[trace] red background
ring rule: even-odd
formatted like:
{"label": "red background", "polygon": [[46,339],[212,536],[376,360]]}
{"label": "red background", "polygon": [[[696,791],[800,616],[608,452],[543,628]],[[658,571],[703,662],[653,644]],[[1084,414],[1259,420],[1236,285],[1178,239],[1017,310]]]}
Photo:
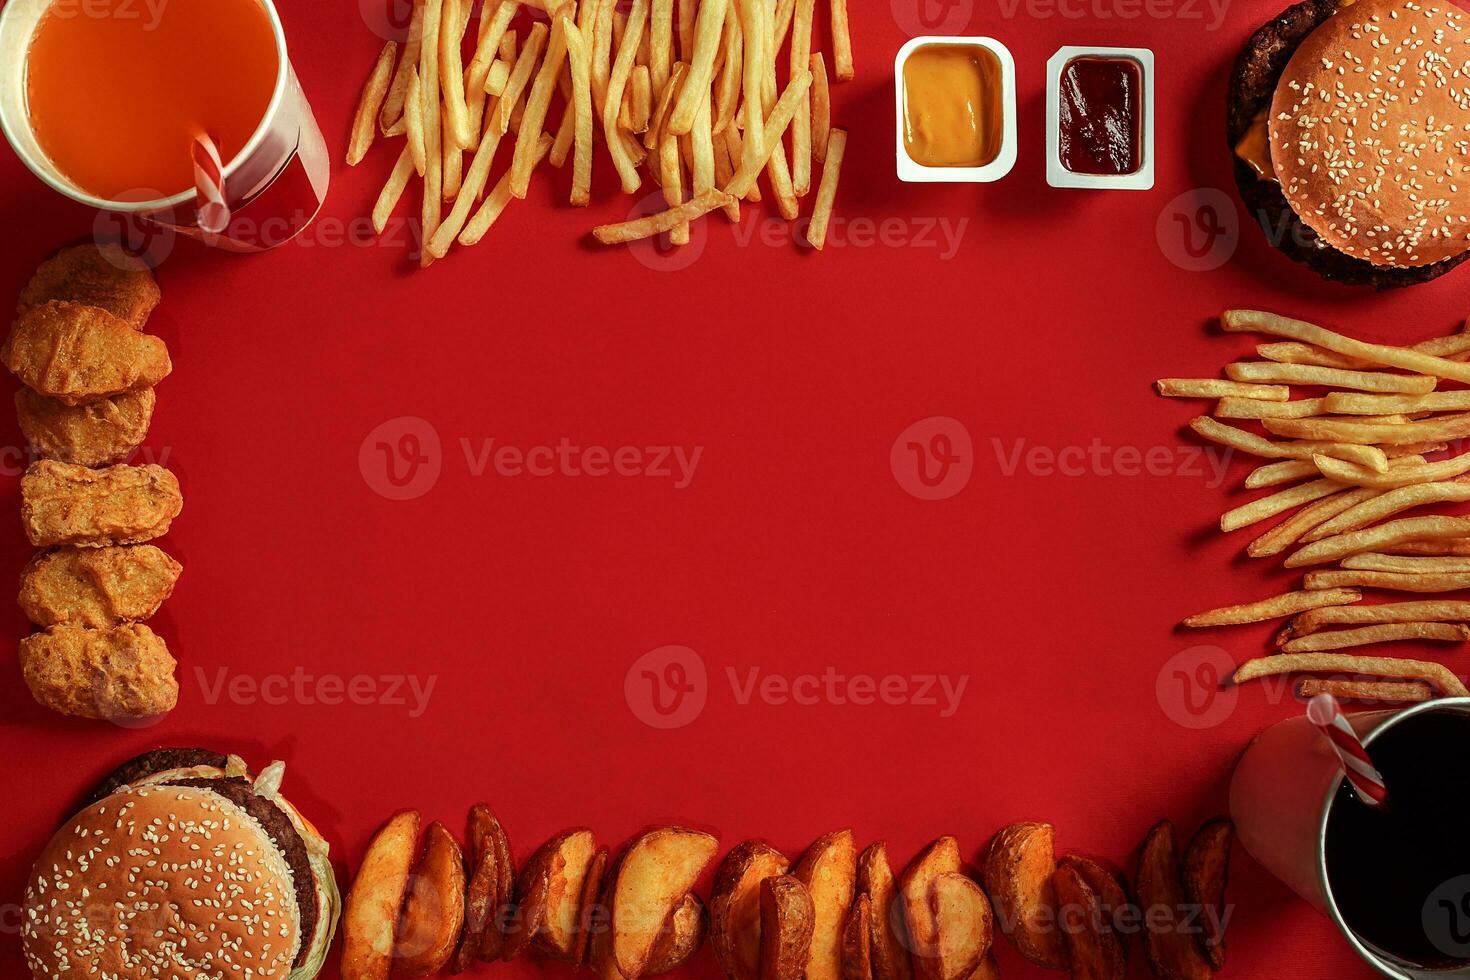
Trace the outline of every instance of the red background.
{"label": "red background", "polygon": [[[1233,260],[1212,272],[1184,270],[1170,202],[1193,188],[1231,188],[1222,132],[1225,77],[1243,38],[1278,7],[1237,1],[1214,31],[1210,8],[1107,0],[1067,8],[976,0],[929,7],[954,33],[993,34],[1014,51],[1019,85],[1021,159],[996,185],[906,186],[894,178],[892,60],[926,0],[851,0],[859,80],[834,87],[835,120],[853,136],[837,210],[842,219],[900,220],[887,243],[838,235],[825,253],[734,238],[723,217],[710,221],[703,254],[677,274],[587,244],[591,224],[625,217],[602,156],[591,210],[565,207],[568,173],[541,174],[481,245],[419,272],[402,245],[343,245],[321,233],[262,257],[232,258],[181,241],[158,273],[166,298],[151,323],[175,356],[149,443],[182,478],[187,506],[165,544],[187,570],[155,625],[181,661],[182,703],[161,725],[140,731],[57,718],[32,703],[15,669],[0,687],[0,749],[8,800],[0,900],[18,902],[30,861],[74,799],[117,762],[156,745],[205,745],[290,763],[287,790],[324,829],[345,872],[389,812],[410,805],[460,831],[467,805],[484,798],[501,814],[519,857],[565,826],[588,824],[611,846],[652,822],[680,821],[719,832],[724,845],[763,835],[794,856],[821,832],[850,824],[862,842],[886,837],[898,865],[938,834],[955,833],[971,860],[998,825],[1027,817],[1056,823],[1060,846],[1126,860],[1150,823],[1171,816],[1185,833],[1224,808],[1229,767],[1252,733],[1299,708],[1256,687],[1223,704],[1194,689],[1212,724],[1191,729],[1169,658],[1205,643],[1243,660],[1263,649],[1266,627],[1186,637],[1172,626],[1190,611],[1288,588],[1290,575],[1239,556],[1251,532],[1211,533],[1250,464],[1237,460],[1223,488],[1177,464],[1168,475],[1006,473],[995,446],[1179,448],[1194,406],[1152,397],[1156,376],[1210,376],[1251,342],[1211,334],[1218,310],[1247,303],[1323,319],[1364,337],[1402,341],[1453,330],[1466,312],[1467,273],[1384,297],[1322,283],[1269,249],[1257,228],[1243,228]],[[1044,61],[1061,44],[1147,45],[1157,53],[1158,170],[1151,192],[1051,190],[1044,182]],[[351,0],[281,4],[296,66],[339,164],[320,229],[367,214],[397,150],[379,146],[357,170],[339,167],[356,93],[381,43]],[[1324,921],[1237,853],[1229,975],[1368,976]],[[797,675],[833,667],[851,675],[966,674],[966,696],[952,718],[926,706],[737,703],[725,669]],[[702,446],[690,487],[655,478],[471,475],[459,444]],[[90,234],[93,216],[47,190],[7,154],[0,164],[5,229],[0,294],[14,296],[38,261],[64,242]],[[220,670],[254,683],[297,670],[340,679],[408,673],[438,679],[427,710],[205,696]],[[642,724],[624,697],[624,676],[643,653],[672,643],[696,650],[709,670],[709,704],[689,726],[666,732]],[[973,437],[973,478],[956,497],[926,502],[906,493],[890,470],[890,447],[907,425],[934,415],[957,418]],[[375,426],[406,415],[427,419],[442,440],[442,473],[430,492],[406,502],[380,496],[359,466],[359,449]],[[13,579],[30,553],[17,521],[0,522],[0,576]],[[937,218],[968,222],[957,255],[911,240]],[[6,905],[0,955],[6,975],[21,970],[15,905]],[[998,942],[1007,977],[1042,975]],[[19,476],[11,450],[1,488],[14,515]],[[21,445],[10,412],[0,412],[0,443]],[[717,976],[708,948],[682,974]],[[0,617],[16,639],[29,627],[7,603]]]}

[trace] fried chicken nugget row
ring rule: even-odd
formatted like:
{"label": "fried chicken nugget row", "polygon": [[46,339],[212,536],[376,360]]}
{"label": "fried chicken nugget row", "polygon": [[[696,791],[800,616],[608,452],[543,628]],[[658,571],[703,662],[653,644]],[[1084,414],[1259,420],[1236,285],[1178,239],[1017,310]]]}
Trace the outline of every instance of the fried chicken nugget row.
{"label": "fried chicken nugget row", "polygon": [[162,639],[138,621],[151,617],[172,592],[182,566],[159,548],[143,543],[164,534],[183,507],[176,477],[160,466],[107,465],[129,458],[147,436],[155,404],[154,385],[172,370],[164,341],[140,332],[161,296],[150,271],[116,246],[83,245],[64,249],[42,265],[19,297],[17,320],[0,350],[0,360],[26,385],[14,396],[21,429],[40,459],[22,478],[22,519],[30,542],[42,549],[23,571],[19,601],[28,618],[46,630],[20,641],[22,675],[37,702],[63,714],[94,719],[120,720],[165,714],[177,704],[176,662]]}

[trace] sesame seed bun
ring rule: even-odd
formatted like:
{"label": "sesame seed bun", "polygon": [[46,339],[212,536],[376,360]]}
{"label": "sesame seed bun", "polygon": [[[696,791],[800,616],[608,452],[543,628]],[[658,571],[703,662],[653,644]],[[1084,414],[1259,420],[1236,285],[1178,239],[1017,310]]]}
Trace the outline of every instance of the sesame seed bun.
{"label": "sesame seed bun", "polygon": [[1459,8],[1426,0],[1359,0],[1330,17],[1301,42],[1285,68],[1272,101],[1269,122],[1271,162],[1290,208],[1329,246],[1378,267],[1417,268],[1453,258],[1470,250],[1470,22]]}
{"label": "sesame seed bun", "polygon": [[206,787],[155,785],[124,790],[84,809],[59,830],[37,860],[25,895],[24,952],[34,978],[70,980],[103,976],[129,980],[167,976],[288,978],[302,942],[292,871],[259,822],[234,803]]}

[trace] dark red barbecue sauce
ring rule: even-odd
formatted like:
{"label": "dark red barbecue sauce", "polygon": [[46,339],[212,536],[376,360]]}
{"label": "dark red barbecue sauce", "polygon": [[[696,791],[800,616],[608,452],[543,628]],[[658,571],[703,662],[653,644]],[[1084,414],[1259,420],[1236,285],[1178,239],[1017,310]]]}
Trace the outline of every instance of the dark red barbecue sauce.
{"label": "dark red barbecue sauce", "polygon": [[1063,66],[1060,81],[1059,104],[1059,154],[1064,167],[1074,173],[1093,175],[1125,175],[1135,173],[1141,166],[1141,120],[1143,97],[1143,76],[1140,64],[1130,58],[1078,57]]}

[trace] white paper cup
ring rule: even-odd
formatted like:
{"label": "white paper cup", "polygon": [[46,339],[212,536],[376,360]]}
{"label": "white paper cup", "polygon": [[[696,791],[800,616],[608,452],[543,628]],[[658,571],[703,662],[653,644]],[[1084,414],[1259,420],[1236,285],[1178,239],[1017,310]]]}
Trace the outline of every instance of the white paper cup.
{"label": "white paper cup", "polygon": [[[330,159],[323,137],[291,64],[279,16],[272,0],[258,0],[270,20],[276,46],[278,69],[272,96],[263,119],[249,141],[224,168],[225,193],[233,218],[223,233],[213,236],[198,227],[198,198],[193,188],[167,197],[157,190],[138,189],[148,199],[122,201],[97,198],[78,187],[49,160],[32,130],[26,105],[26,57],[35,29],[54,0],[10,0],[0,12],[0,128],[19,157],[43,181],[66,196],[102,212],[139,218],[231,252],[259,252],[286,243],[306,228],[320,210],[330,183]],[[190,152],[187,146],[179,147],[181,155]]]}

